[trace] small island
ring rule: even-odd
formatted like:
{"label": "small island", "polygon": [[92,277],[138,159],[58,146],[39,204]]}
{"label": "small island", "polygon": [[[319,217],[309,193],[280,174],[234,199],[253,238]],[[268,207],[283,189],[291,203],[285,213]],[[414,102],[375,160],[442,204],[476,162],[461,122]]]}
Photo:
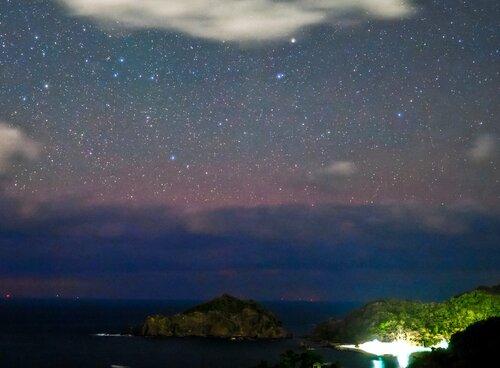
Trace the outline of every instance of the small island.
{"label": "small island", "polygon": [[290,337],[279,319],[271,312],[252,300],[244,301],[227,294],[219,297],[178,314],[171,316],[158,315],[148,316],[142,326],[138,329],[137,334],[143,336],[185,337],[241,338],[246,339],[280,339]]}

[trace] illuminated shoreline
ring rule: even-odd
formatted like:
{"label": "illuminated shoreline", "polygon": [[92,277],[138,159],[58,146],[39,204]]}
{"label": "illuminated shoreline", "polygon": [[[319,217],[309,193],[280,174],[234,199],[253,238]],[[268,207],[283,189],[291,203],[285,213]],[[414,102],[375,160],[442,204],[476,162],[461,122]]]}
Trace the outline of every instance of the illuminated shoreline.
{"label": "illuminated shoreline", "polygon": [[337,345],[336,347],[340,349],[351,350],[371,354],[380,357],[388,355],[396,357],[400,368],[407,368],[409,361],[409,357],[416,352],[421,352],[430,351],[434,348],[448,348],[448,343],[444,340],[431,348],[415,345],[405,340],[399,340],[392,342],[382,342],[376,339],[374,340],[355,345]]}

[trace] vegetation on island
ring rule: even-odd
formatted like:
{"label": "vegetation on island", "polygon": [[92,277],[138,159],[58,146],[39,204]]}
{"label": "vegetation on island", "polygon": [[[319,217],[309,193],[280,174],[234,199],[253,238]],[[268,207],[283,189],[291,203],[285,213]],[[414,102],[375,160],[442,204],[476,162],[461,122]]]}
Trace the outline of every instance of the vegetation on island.
{"label": "vegetation on island", "polygon": [[372,302],[354,311],[342,320],[330,320],[320,323],[313,332],[311,339],[318,341],[326,341],[332,343],[352,343],[356,344],[376,339],[389,342],[401,339],[425,346],[432,346],[443,340],[449,341],[452,335],[465,329],[476,322],[500,315],[500,285],[491,288],[483,287],[454,297],[442,303],[425,303],[416,301],[400,300],[385,300]]}
{"label": "vegetation on island", "polygon": [[272,313],[254,301],[244,301],[227,294],[225,294],[209,302],[199,305],[184,312],[171,316],[155,315],[147,317],[138,334],[145,336],[170,336],[183,337],[190,336],[205,337],[238,338],[266,339],[285,338],[289,336],[279,319]]}
{"label": "vegetation on island", "polygon": [[500,345],[500,317],[492,317],[492,318],[474,323],[468,327],[463,331],[455,333],[451,338],[448,349],[436,349],[431,352],[419,353],[414,355],[408,368],[457,368],[480,367],[489,367],[495,364],[494,362],[498,359],[498,348]]}

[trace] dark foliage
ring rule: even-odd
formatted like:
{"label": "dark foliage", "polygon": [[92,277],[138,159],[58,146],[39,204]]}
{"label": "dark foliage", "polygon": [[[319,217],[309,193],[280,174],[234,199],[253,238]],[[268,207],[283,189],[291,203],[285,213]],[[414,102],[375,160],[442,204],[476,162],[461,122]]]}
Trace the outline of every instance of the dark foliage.
{"label": "dark foliage", "polygon": [[470,326],[465,330],[452,335],[449,350],[438,349],[428,353],[422,353],[414,356],[413,361],[408,368],[460,368],[483,367],[491,367],[498,363],[498,349],[500,346],[500,317],[495,317],[482,321],[480,321]]}

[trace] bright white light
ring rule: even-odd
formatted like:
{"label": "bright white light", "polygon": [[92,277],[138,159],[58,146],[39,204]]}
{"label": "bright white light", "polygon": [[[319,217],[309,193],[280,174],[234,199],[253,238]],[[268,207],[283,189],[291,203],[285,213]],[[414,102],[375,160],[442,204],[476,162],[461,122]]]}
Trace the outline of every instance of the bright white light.
{"label": "bright white light", "polygon": [[399,340],[392,342],[381,342],[377,340],[374,340],[357,345],[342,345],[341,348],[359,350],[378,356],[391,355],[396,357],[400,368],[406,368],[408,364],[410,355],[415,352],[425,351],[429,351],[432,349],[424,347],[417,346],[403,340]]}
{"label": "bright white light", "polygon": [[376,360],[372,360],[372,368],[384,368],[384,363],[380,358]]}
{"label": "bright white light", "polygon": [[431,347],[435,348],[448,349],[449,345],[449,343],[445,340],[440,341],[438,344],[437,344]]}
{"label": "bright white light", "polygon": [[397,355],[397,360],[400,368],[405,368],[408,366],[410,353],[405,352],[401,352],[401,353]]}

